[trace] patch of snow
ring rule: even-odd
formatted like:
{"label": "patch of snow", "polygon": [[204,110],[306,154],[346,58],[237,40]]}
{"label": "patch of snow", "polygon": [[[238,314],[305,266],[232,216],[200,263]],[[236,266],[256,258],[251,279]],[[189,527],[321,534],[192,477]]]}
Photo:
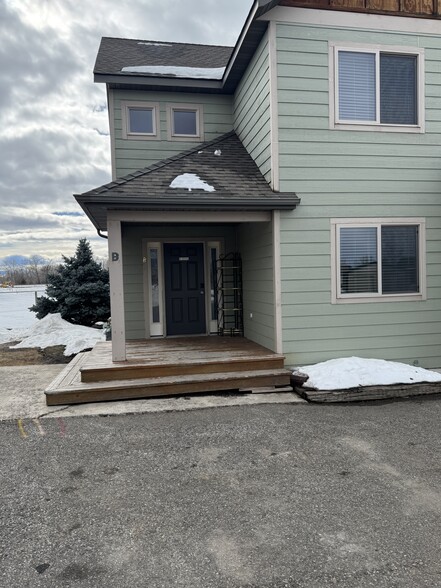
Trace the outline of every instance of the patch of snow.
{"label": "patch of snow", "polygon": [[[4,288],[0,288],[0,330],[5,329],[22,329],[27,328],[34,324],[37,320],[35,314],[28,309],[35,303],[35,293],[39,296],[43,295],[46,289],[45,285],[29,285],[27,286],[17,286]],[[2,337],[0,332],[0,341],[2,341]]]}
{"label": "patch of snow", "polygon": [[220,80],[223,76],[226,68],[200,68],[177,66],[160,66],[146,65],[144,66],[126,66],[121,69],[122,72],[131,73],[141,73],[153,75],[165,75],[179,78],[202,79],[211,79]]}
{"label": "patch of snow", "polygon": [[0,344],[8,343],[14,341],[21,341],[27,334],[29,329],[17,328],[9,328],[0,327]]}
{"label": "patch of snow", "polygon": [[181,188],[188,189],[188,191],[192,191],[192,189],[201,189],[208,192],[214,192],[215,188],[199,178],[200,177],[196,174],[185,173],[178,176],[171,182],[170,187],[173,188]]}
{"label": "patch of snow", "polygon": [[310,366],[300,367],[296,370],[308,375],[310,379],[306,382],[305,387],[321,390],[335,390],[365,386],[378,386],[398,384],[412,384],[422,382],[441,382],[441,374],[433,371],[401,363],[375,359],[367,359],[355,357],[330,360]]}
{"label": "patch of snow", "polygon": [[220,156],[222,155],[222,151],[219,149],[218,149],[214,151],[214,155],[216,156]]}
{"label": "patch of snow", "polygon": [[170,44],[155,42],[137,42],[138,45],[143,45],[161,47],[172,47],[172,45]]}
{"label": "patch of snow", "polygon": [[198,151],[198,154],[202,154],[203,153],[202,149],[201,151]]}
{"label": "patch of snow", "polygon": [[105,335],[103,331],[94,328],[78,325],[74,325],[61,318],[61,314],[49,314],[38,322],[28,330],[21,342],[10,348],[14,349],[38,347],[36,348],[44,348],[57,345],[65,345],[64,355],[69,356],[91,348],[99,341],[105,340]]}

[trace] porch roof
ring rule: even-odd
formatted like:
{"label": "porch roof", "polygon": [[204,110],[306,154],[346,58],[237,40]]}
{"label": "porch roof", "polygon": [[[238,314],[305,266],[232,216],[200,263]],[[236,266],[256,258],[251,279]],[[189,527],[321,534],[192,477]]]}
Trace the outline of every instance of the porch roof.
{"label": "porch roof", "polygon": [[[272,191],[256,164],[244,147],[235,132],[230,132],[212,141],[203,144],[87,192],[74,196],[97,229],[106,231],[108,211],[122,210],[127,211],[217,211],[249,211],[292,210],[301,202],[295,193],[281,193]],[[194,174],[206,184],[205,189],[196,187],[172,188],[171,182],[184,174]]]}

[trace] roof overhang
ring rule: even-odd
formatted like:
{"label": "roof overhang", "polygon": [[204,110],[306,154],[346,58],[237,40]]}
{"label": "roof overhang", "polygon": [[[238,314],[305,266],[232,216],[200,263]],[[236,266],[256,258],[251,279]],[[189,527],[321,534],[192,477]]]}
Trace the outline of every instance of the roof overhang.
{"label": "roof overhang", "polygon": [[244,73],[267,29],[268,21],[258,19],[279,4],[280,0],[255,0],[251,8],[237,41],[232,54],[226,66],[224,75],[222,80],[195,79],[148,75],[149,74],[137,75],[124,72],[116,73],[94,72],[94,81],[100,83],[107,83],[111,88],[130,89],[148,89],[154,91],[187,91],[192,92],[201,91],[211,93],[233,93]]}
{"label": "roof overhang", "polygon": [[[107,230],[107,221],[110,212],[113,216],[116,211],[138,213],[152,212],[180,212],[188,213],[188,223],[192,225],[195,221],[194,212],[237,212],[237,213],[280,210],[293,210],[301,202],[298,196],[278,194],[276,198],[264,198],[247,201],[230,199],[228,201],[209,198],[205,195],[191,197],[184,201],[180,198],[173,198],[157,200],[147,200],[140,195],[128,196],[124,194],[119,198],[115,194],[110,197],[105,194],[102,195],[73,195],[85,213],[97,229],[103,231]],[[166,222],[170,222],[169,217],[165,217]],[[238,217],[237,222],[244,222]],[[143,222],[141,216],[141,214],[139,222]]]}

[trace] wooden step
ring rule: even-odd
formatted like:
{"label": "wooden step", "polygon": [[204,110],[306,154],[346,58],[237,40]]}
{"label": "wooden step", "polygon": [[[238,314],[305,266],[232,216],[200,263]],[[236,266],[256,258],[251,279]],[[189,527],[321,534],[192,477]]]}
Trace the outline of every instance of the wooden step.
{"label": "wooden step", "polygon": [[182,361],[178,363],[164,361],[156,363],[129,362],[107,366],[83,365],[81,369],[81,381],[85,383],[149,378],[171,376],[177,376],[247,371],[253,371],[280,369],[284,368],[284,356],[272,354],[261,356],[231,357]]}
{"label": "wooden step", "polygon": [[73,367],[69,364],[54,381],[45,392],[47,405],[58,405],[117,400],[188,394],[269,386],[285,386],[290,384],[290,371],[285,369],[278,369],[254,371],[231,372],[212,374],[194,374],[188,375],[133,379],[102,382],[81,382],[79,372],[83,359],[78,359]]}

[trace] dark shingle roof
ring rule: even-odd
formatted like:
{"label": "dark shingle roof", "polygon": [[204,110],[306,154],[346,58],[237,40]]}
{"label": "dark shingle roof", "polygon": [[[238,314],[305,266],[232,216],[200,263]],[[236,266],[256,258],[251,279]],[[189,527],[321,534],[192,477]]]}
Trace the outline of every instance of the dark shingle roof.
{"label": "dark shingle roof", "polygon": [[[94,69],[94,74],[114,74],[129,76],[134,74],[121,72],[122,67],[133,66],[143,66],[147,65],[213,68],[225,67],[233,51],[232,47],[151,41],[103,37],[101,42]],[[148,74],[136,74],[148,77]]]}
{"label": "dark shingle roof", "polygon": [[[233,131],[213,141],[204,144],[107,184],[75,197],[97,228],[105,230],[107,210],[256,210],[293,209],[299,202],[299,198],[293,193],[279,193],[273,192],[256,165]],[[214,187],[215,191],[211,192],[200,189],[171,188],[170,184],[178,176],[186,173],[197,174],[201,180]],[[215,155],[215,150],[220,150],[222,155]]]}

